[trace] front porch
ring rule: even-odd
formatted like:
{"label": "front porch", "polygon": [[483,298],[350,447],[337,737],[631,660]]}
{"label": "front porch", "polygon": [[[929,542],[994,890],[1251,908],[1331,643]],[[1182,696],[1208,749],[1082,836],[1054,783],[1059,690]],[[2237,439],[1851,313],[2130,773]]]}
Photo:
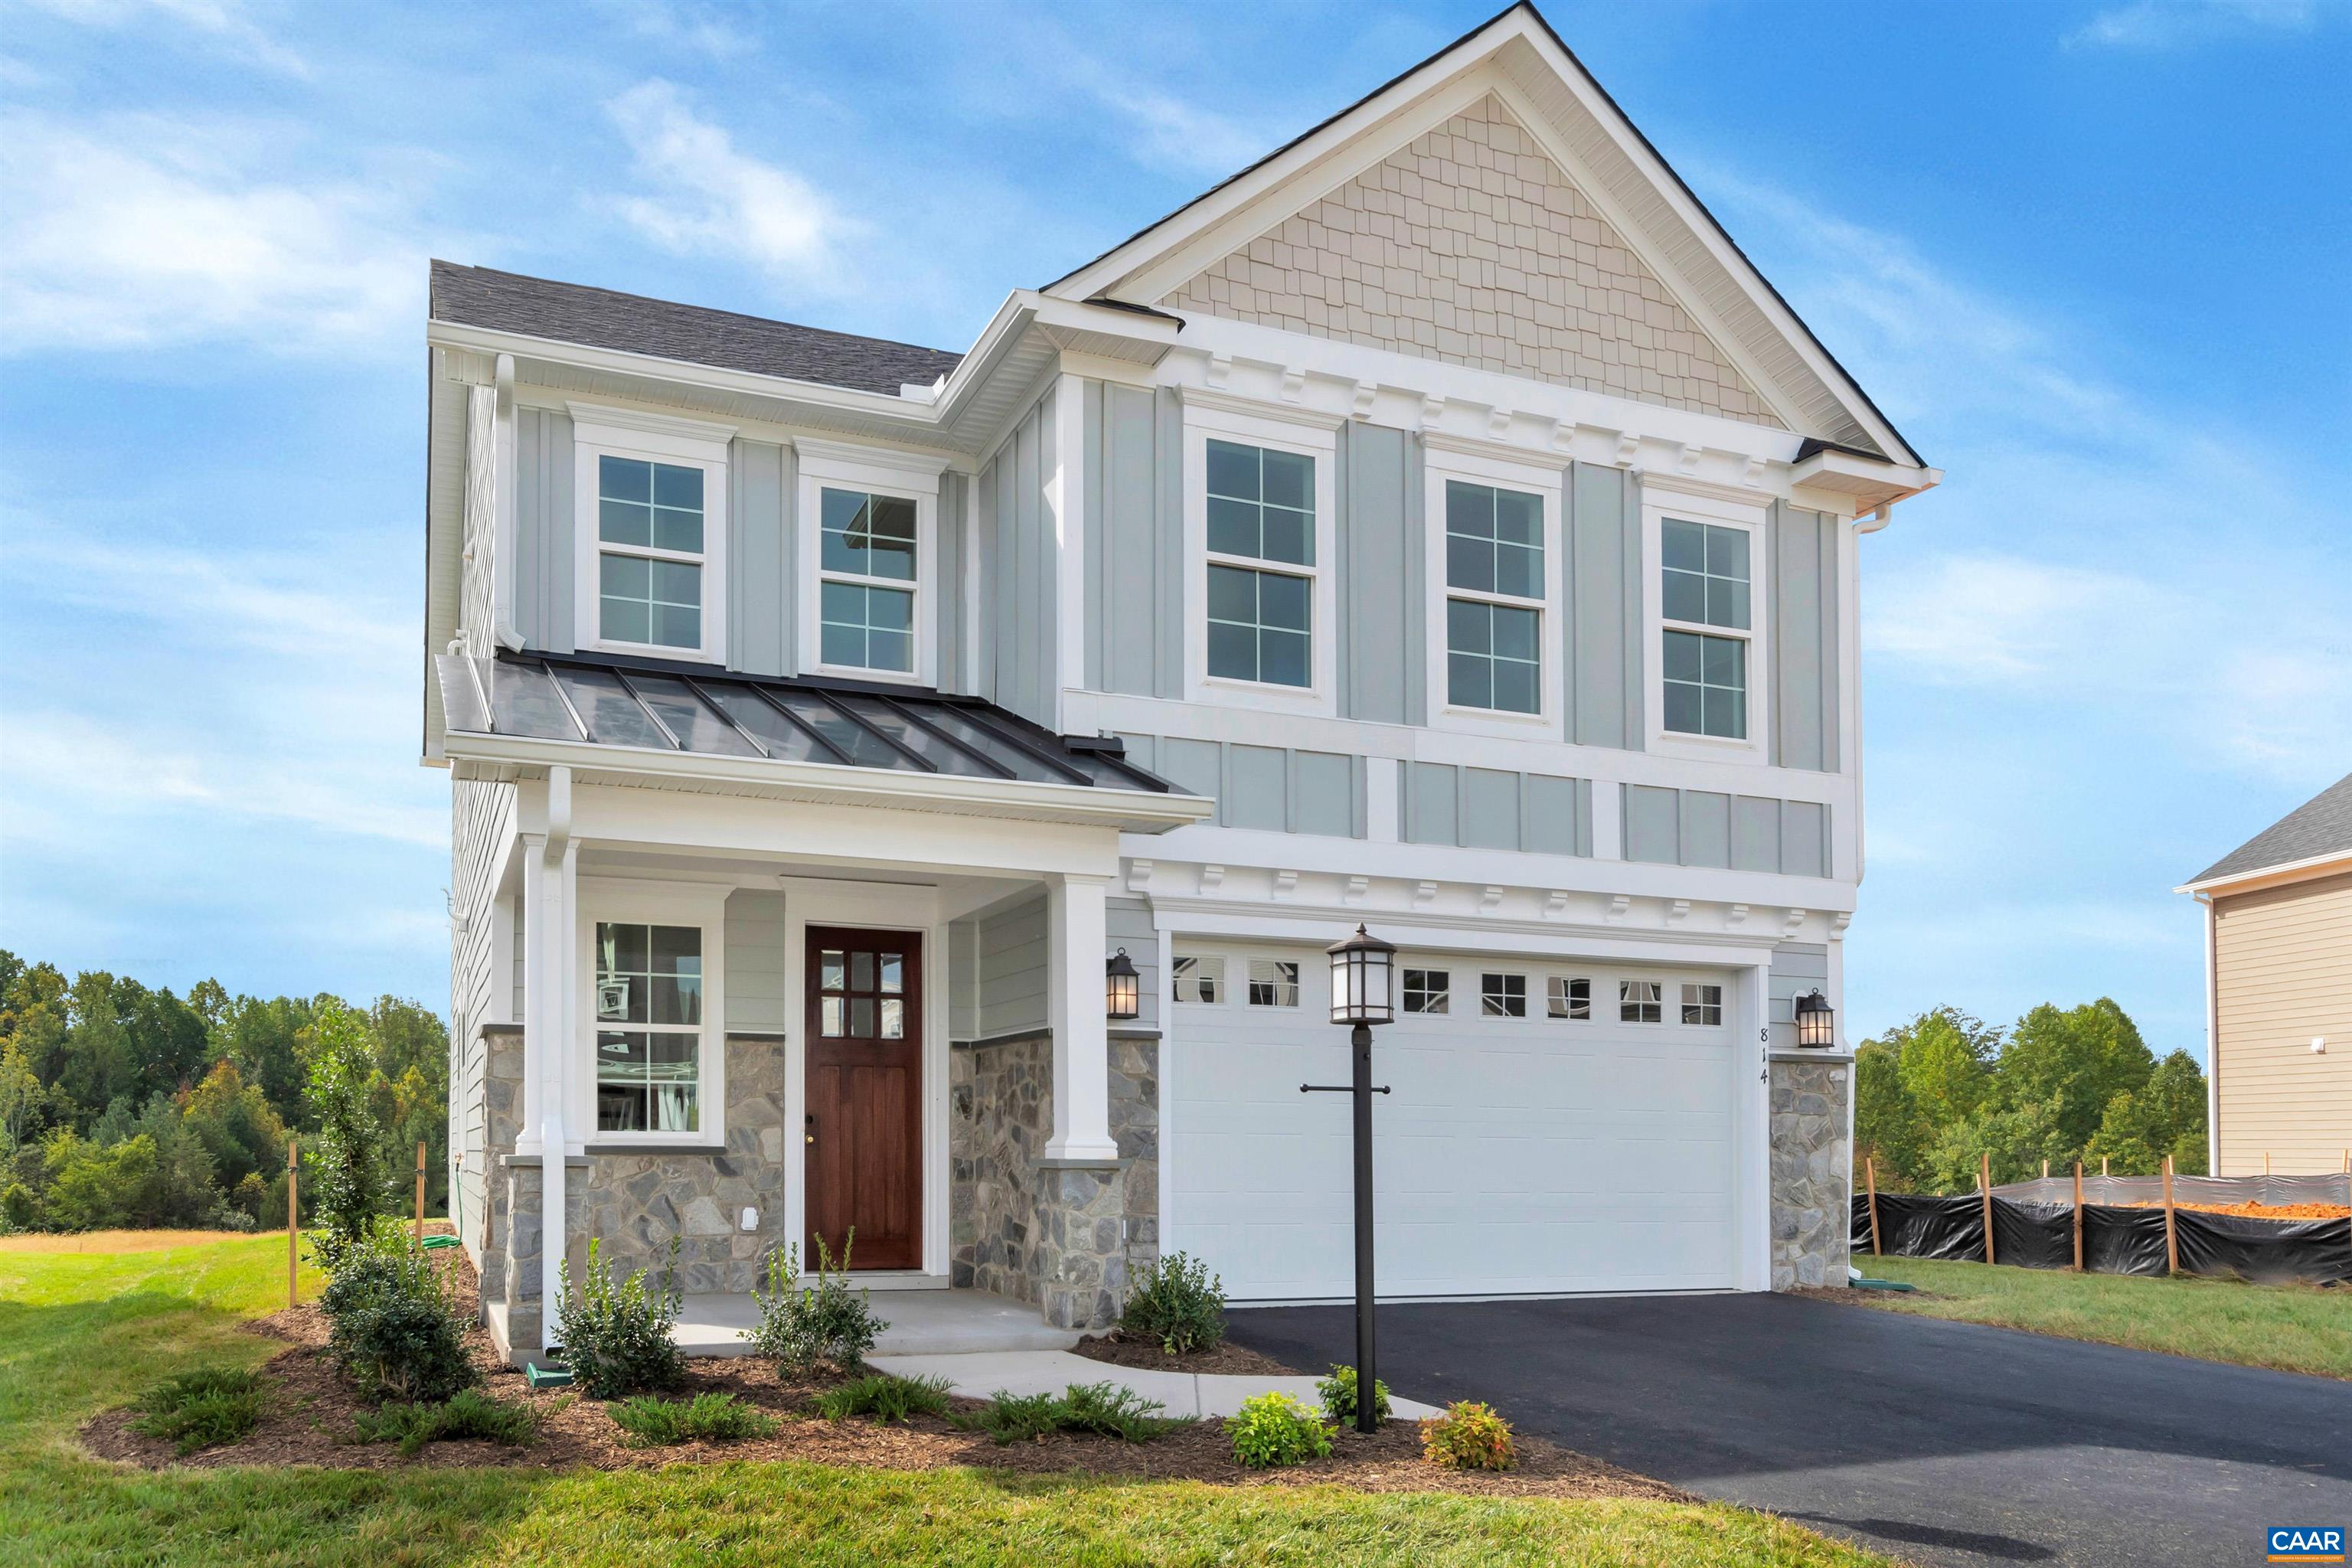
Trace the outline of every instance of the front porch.
{"label": "front porch", "polygon": [[496,895],[477,913],[492,993],[458,1076],[457,1223],[480,1271],[485,1318],[502,1351],[519,1362],[545,1347],[561,1258],[578,1280],[593,1241],[608,1267],[660,1272],[676,1244],[688,1353],[738,1354],[772,1258],[791,1247],[812,1269],[817,1236],[837,1255],[854,1226],[856,1274],[893,1327],[880,1348],[894,1354],[1061,1349],[1116,1317],[1130,1266],[1157,1256],[1156,1028],[1106,1018],[1104,964],[1118,944],[1155,975],[1161,963],[1148,913],[1110,897],[1126,805],[1106,807],[1099,821],[1024,820],[672,792],[551,768],[545,779],[520,778]]}

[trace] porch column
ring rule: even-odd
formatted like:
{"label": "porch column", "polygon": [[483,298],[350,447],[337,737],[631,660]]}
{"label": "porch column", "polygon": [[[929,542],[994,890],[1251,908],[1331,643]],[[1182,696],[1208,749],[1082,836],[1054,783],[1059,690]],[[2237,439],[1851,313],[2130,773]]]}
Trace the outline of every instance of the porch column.
{"label": "porch column", "polygon": [[570,834],[570,770],[558,767],[549,782],[549,832],[524,835],[525,963],[524,1032],[526,1107],[518,1152],[540,1156],[540,1348],[553,1342],[555,1312],[562,1298],[560,1269],[566,1249],[566,1158],[572,1137],[567,1125],[568,1067],[575,1053],[578,1009],[577,844]]}
{"label": "porch column", "polygon": [[1048,1160],[1115,1162],[1118,1152],[1108,1124],[1108,1083],[1105,974],[1108,950],[1107,900],[1109,878],[1065,873],[1049,879],[1049,1014],[1053,1055],[1053,1131],[1043,1153]]}

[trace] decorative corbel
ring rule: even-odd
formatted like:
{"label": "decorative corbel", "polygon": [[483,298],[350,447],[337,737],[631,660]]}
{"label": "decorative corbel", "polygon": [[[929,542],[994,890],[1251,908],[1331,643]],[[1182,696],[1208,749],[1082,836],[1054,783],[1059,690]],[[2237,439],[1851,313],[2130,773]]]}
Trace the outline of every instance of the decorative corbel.
{"label": "decorative corbel", "polygon": [[1433,394],[1423,394],[1421,410],[1421,427],[1425,430],[1436,427],[1443,416],[1446,400],[1441,395]]}
{"label": "decorative corbel", "polygon": [[1199,891],[1203,894],[1214,892],[1220,888],[1225,875],[1225,868],[1221,864],[1204,864],[1201,868],[1199,878]]}
{"label": "decorative corbel", "polygon": [[1478,911],[1481,915],[1491,914],[1498,908],[1504,896],[1504,888],[1496,885],[1487,885],[1482,890],[1478,905]]}
{"label": "decorative corbel", "polygon": [[1360,380],[1354,384],[1351,403],[1351,415],[1358,419],[1369,419],[1374,405],[1378,390],[1376,384],[1367,380]]}
{"label": "decorative corbel", "polygon": [[1548,894],[1542,913],[1546,919],[1558,919],[1566,912],[1570,894],[1562,889],[1552,889]]}
{"label": "decorative corbel", "polygon": [[1611,921],[1620,921],[1625,918],[1630,910],[1630,895],[1619,894],[1612,897],[1604,918]]}
{"label": "decorative corbel", "polygon": [[1438,883],[1433,880],[1420,880],[1415,885],[1412,897],[1415,908],[1425,908],[1433,903],[1438,891]]}
{"label": "decorative corbel", "polygon": [[1141,894],[1148,890],[1155,870],[1155,862],[1150,858],[1136,858],[1129,861],[1127,883],[1129,892]]}
{"label": "decorative corbel", "polygon": [[1690,900],[1675,900],[1671,902],[1667,914],[1668,923],[1679,923],[1686,920],[1690,910]]}
{"label": "decorative corbel", "polygon": [[1360,903],[1368,896],[1369,879],[1366,876],[1357,875],[1347,878],[1343,891],[1343,900],[1349,904]]}
{"label": "decorative corbel", "polygon": [[1491,439],[1502,440],[1508,437],[1514,415],[1509,409],[1496,407],[1490,410],[1486,422],[1487,434]]}
{"label": "decorative corbel", "polygon": [[1302,367],[1286,366],[1281,374],[1280,395],[1284,401],[1296,404],[1303,401],[1305,373]]}
{"label": "decorative corbel", "polygon": [[1280,900],[1289,899],[1296,890],[1299,877],[1298,870],[1283,868],[1276,871],[1272,893],[1274,898]]}
{"label": "decorative corbel", "polygon": [[1223,353],[1213,353],[1210,358],[1206,374],[1208,385],[1213,388],[1225,388],[1230,383],[1233,363],[1231,355]]}
{"label": "decorative corbel", "polygon": [[1634,464],[1639,455],[1640,438],[1636,434],[1630,432],[1619,432],[1616,437],[1616,443],[1613,459],[1615,466],[1631,468]]}

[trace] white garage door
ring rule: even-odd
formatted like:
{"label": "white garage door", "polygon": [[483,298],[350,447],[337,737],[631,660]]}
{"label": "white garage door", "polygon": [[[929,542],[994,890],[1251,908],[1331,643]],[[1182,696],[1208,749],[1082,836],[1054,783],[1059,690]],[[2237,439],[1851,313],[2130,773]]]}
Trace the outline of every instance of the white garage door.
{"label": "white garage door", "polygon": [[[1382,1298],[1731,1289],[1734,1279],[1731,982],[1720,973],[1542,963],[1518,959],[1402,954],[1398,970],[1424,1007],[1375,1030],[1373,1081],[1394,1090],[1374,1100],[1378,1289]],[[1348,1031],[1329,1024],[1320,952],[1179,944],[1163,1141],[1167,1247],[1205,1258],[1234,1300],[1327,1300],[1353,1294],[1350,1097],[1299,1093],[1299,1084],[1349,1081]]]}

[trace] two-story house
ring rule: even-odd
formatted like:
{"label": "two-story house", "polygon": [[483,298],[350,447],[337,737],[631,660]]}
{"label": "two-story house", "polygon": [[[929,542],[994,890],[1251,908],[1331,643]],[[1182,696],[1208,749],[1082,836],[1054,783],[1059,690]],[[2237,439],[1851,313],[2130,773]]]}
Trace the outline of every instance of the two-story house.
{"label": "two-story house", "polygon": [[[1071,1327],[1108,1321],[1136,1262],[1174,1248],[1205,1258],[1237,1302],[1343,1297],[1352,1289],[1347,1102],[1299,1089],[1345,1075],[1346,1032],[1327,1023],[1324,948],[1361,923],[1401,947],[1402,1016],[1377,1041],[1380,1289],[1393,1298],[1779,1288],[1843,1277],[1851,1106],[1845,1049],[1799,1051],[1791,1008],[1818,993],[1833,1017],[1864,853],[1855,606],[1860,539],[1937,479],[1533,10],[1517,6],[1064,279],[1013,293],[961,355],[441,262],[431,279],[425,756],[454,777],[452,1193],[494,1330],[514,1354],[539,1347],[554,1262],[598,1237],[622,1263],[656,1260],[677,1237],[689,1291],[744,1291],[771,1247],[856,1232],[855,1264],[875,1289],[978,1288]],[[1110,1017],[1105,976],[1122,953],[1141,977],[1135,1017]]]}

